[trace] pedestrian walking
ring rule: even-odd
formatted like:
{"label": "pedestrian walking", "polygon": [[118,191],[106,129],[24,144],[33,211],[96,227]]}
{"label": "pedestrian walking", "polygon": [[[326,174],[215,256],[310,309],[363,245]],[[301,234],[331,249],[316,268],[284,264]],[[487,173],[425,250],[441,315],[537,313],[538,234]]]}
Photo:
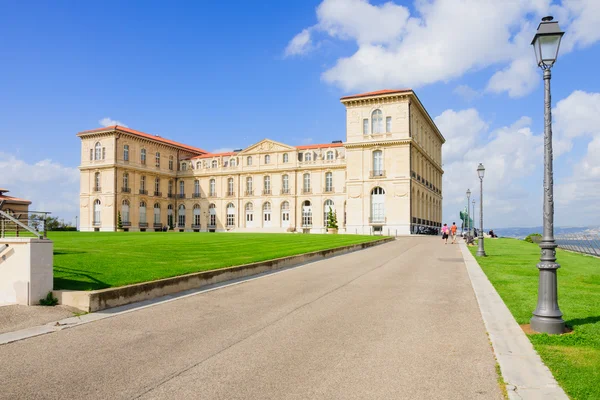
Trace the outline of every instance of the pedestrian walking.
{"label": "pedestrian walking", "polygon": [[444,224],[442,228],[442,239],[443,239],[445,244],[447,244],[449,233],[450,231],[448,226],[446,225],[448,224]]}
{"label": "pedestrian walking", "polygon": [[452,244],[455,244],[456,242],[456,237],[457,227],[454,221],[453,224],[450,228],[450,230],[452,237]]}

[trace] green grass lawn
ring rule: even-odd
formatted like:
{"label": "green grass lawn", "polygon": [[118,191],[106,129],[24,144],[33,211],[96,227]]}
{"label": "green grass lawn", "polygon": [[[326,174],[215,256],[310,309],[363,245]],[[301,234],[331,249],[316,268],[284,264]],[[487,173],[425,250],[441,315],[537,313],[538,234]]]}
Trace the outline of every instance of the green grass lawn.
{"label": "green grass lawn", "polygon": [[54,241],[54,289],[90,290],[121,286],[202,271],[238,265],[370,241],[382,238],[377,236],[290,234],[210,233],[97,232],[49,232],[49,238]]}
{"label": "green grass lawn", "polygon": [[[564,251],[559,249],[557,253],[557,260],[561,266],[558,272],[559,305],[567,325],[574,330],[571,334],[552,336],[545,334],[528,335],[535,348],[560,384],[572,399],[600,399],[600,259]],[[485,246],[488,257],[477,260],[519,324],[528,324],[537,303],[538,272],[536,265],[539,260],[540,250],[538,245],[512,239],[485,240]],[[476,246],[469,249],[475,255]]]}

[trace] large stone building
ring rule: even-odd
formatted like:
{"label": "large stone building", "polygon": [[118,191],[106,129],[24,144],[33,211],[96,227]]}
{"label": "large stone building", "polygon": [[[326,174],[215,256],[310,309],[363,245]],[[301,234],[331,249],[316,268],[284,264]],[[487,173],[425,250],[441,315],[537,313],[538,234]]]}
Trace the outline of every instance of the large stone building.
{"label": "large stone building", "polygon": [[379,232],[394,234],[414,233],[425,227],[440,228],[442,217],[442,146],[445,140],[413,91],[408,90],[385,90],[344,97],[340,100],[346,108],[346,141],[302,146],[292,146],[266,139],[249,147],[228,153],[213,154],[204,150],[120,126],[113,126],[81,132],[81,163],[80,214],[82,231],[113,231],[117,229],[119,216],[124,229],[132,231],[152,231],[170,228],[180,231],[294,231],[320,233],[326,231],[326,215],[330,208],[337,213],[340,232],[364,234]]}

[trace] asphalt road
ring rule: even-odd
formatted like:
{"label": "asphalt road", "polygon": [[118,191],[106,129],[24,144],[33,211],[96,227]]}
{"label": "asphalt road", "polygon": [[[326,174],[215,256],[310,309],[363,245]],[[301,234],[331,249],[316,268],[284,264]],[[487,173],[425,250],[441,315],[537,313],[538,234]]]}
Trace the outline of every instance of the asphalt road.
{"label": "asphalt road", "polygon": [[492,352],[458,245],[444,245],[439,237],[406,237],[384,245],[306,265],[250,281],[38,337],[0,346],[0,399],[406,399],[501,399]]}

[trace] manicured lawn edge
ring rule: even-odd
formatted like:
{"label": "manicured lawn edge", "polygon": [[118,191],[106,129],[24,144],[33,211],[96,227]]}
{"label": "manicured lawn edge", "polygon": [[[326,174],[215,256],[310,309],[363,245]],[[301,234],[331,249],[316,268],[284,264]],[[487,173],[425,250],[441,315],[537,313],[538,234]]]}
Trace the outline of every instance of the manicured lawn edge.
{"label": "manicured lawn edge", "polygon": [[395,240],[394,238],[387,237],[381,239],[329,249],[322,250],[247,264],[231,267],[220,268],[146,282],[112,288],[89,291],[78,291],[58,290],[52,291],[61,304],[76,308],[86,312],[92,312],[155,298],[222,282],[251,276],[274,270],[290,267],[363,249]]}
{"label": "manicured lawn edge", "polygon": [[[600,399],[600,388],[597,384],[600,380],[600,260],[594,257],[557,249],[557,260],[561,266],[558,272],[559,296],[559,304],[567,325],[573,329],[572,333],[560,335],[528,334],[527,337],[540,357],[569,397],[576,399]],[[528,324],[537,301],[538,272],[536,265],[539,260],[539,246],[514,239],[485,240],[486,251],[489,257],[475,257],[478,263],[516,320],[518,324]],[[468,249],[474,255],[477,247]]]}

